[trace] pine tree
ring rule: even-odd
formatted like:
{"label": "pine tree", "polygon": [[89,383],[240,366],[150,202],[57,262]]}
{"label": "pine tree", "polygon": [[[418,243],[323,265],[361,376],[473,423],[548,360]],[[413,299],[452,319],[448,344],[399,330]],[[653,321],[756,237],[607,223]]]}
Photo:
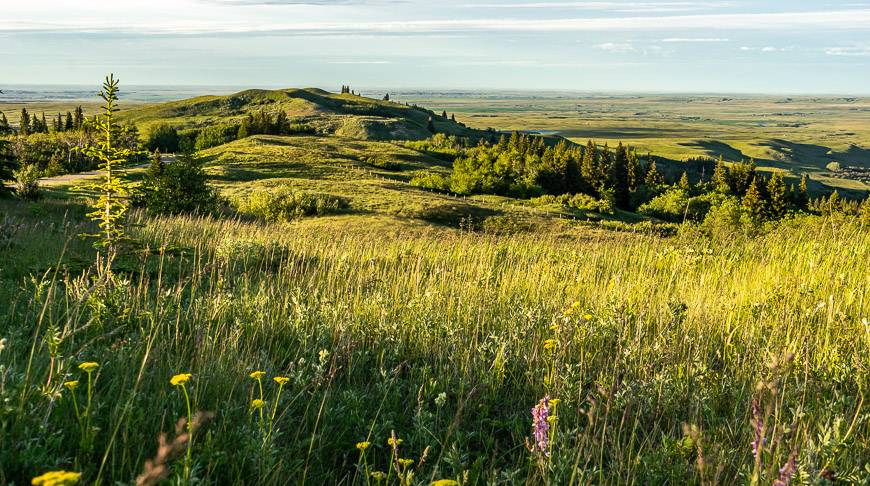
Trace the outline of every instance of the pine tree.
{"label": "pine tree", "polygon": [[647,186],[654,187],[660,186],[665,184],[665,180],[662,174],[658,171],[656,162],[653,160],[650,165],[645,177],[645,183]]}
{"label": "pine tree", "polygon": [[742,200],[742,204],[744,207],[756,221],[761,220],[765,212],[765,204],[758,186],[757,178],[753,178],[748,187]]}
{"label": "pine tree", "polygon": [[441,117],[445,119],[449,118],[448,117],[446,110],[445,109],[442,113]]}
{"label": "pine tree", "polygon": [[26,109],[27,108],[22,108],[19,120],[19,134],[22,136],[28,136],[31,132],[31,125],[30,116]]}
{"label": "pine tree", "polygon": [[455,123],[456,121],[455,113],[453,114],[451,114],[451,121]]}
{"label": "pine tree", "polygon": [[64,126],[64,131],[69,131],[74,129],[74,124],[72,115],[69,111],[68,113],[67,111]]}
{"label": "pine tree", "polygon": [[712,181],[715,191],[726,194],[730,192],[729,173],[724,161],[723,157],[720,156],[715,166]]}
{"label": "pine tree", "polygon": [[384,101],[389,102],[390,100],[390,96],[388,92],[384,97],[383,100]]}
{"label": "pine tree", "polygon": [[809,202],[808,187],[808,174],[803,174],[800,181],[799,190],[796,200],[796,205],[801,209],[806,209]]}
{"label": "pine tree", "polygon": [[85,119],[83,113],[82,106],[77,106],[74,112],[74,129],[79,130],[83,128],[84,123]]}
{"label": "pine tree", "polygon": [[43,133],[48,133],[48,126],[46,116],[44,112],[42,112],[41,121],[40,132]]}
{"label": "pine tree", "polygon": [[129,208],[132,185],[118,170],[128,159],[138,153],[129,149],[119,148],[117,141],[118,128],[114,120],[119,89],[117,80],[111,75],[105,80],[100,96],[105,102],[102,118],[96,121],[95,126],[99,131],[102,139],[100,143],[91,145],[82,149],[86,156],[99,161],[102,174],[102,181],[86,184],[82,189],[96,192],[99,196],[90,203],[93,210],[88,215],[99,224],[100,233],[95,235],[98,239],[95,246],[106,250],[104,268],[110,274],[112,262],[117,253],[119,245],[125,237],[125,224],[127,212]]}
{"label": "pine tree", "polygon": [[11,130],[7,119],[4,113],[0,112],[0,135],[3,135],[8,134]]}
{"label": "pine tree", "polygon": [[638,157],[636,151],[633,149],[629,151],[628,156],[627,172],[629,187],[630,191],[634,192],[641,183],[641,171],[640,162]]}
{"label": "pine tree", "polygon": [[583,157],[580,168],[581,174],[586,186],[585,191],[594,194],[599,187],[597,175],[598,171],[598,150],[596,145],[593,141],[589,140],[584,151]]}
{"label": "pine tree", "polygon": [[679,181],[679,186],[682,190],[687,191],[691,190],[691,185],[689,181],[688,176],[686,171],[684,171],[681,176],[680,180]]}
{"label": "pine tree", "polygon": [[786,215],[788,208],[788,199],[786,186],[782,177],[779,173],[774,173],[768,181],[767,185],[768,207],[770,216],[775,219],[779,219]]}
{"label": "pine tree", "polygon": [[614,154],[613,161],[608,169],[610,186],[614,192],[614,196],[617,207],[624,209],[629,208],[630,196],[630,192],[628,176],[628,154],[627,150],[623,144],[619,143]]}
{"label": "pine tree", "polygon": [[55,132],[59,133],[63,131],[64,128],[62,116],[60,113],[58,113],[54,123],[54,128]]}

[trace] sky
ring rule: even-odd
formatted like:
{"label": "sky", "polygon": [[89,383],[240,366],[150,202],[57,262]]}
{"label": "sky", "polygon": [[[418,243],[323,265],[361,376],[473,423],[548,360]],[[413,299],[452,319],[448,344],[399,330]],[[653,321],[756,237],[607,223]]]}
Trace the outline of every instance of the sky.
{"label": "sky", "polygon": [[318,87],[333,89],[343,84],[361,87],[444,89],[490,89],[619,92],[837,94],[870,95],[870,1],[848,0],[816,1],[781,0],[685,1],[455,0],[1,0],[0,5],[0,90],[4,84],[96,84],[111,71],[125,83],[141,85],[177,85]]}

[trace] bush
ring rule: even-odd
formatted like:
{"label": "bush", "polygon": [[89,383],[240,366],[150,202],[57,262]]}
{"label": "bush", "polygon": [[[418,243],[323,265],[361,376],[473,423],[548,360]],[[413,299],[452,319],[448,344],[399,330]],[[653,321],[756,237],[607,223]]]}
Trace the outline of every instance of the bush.
{"label": "bush", "polygon": [[35,201],[40,199],[42,195],[39,185],[39,179],[41,176],[41,172],[38,167],[32,164],[27,164],[12,173],[15,180],[15,192],[18,197],[24,200],[31,201]]}
{"label": "bush", "polygon": [[704,220],[711,207],[722,203],[724,197],[720,194],[711,193],[691,198],[685,190],[677,188],[672,188],[640,207],[638,212],[645,215],[654,217],[671,222],[682,222],[686,220],[699,222]]}
{"label": "bush", "polygon": [[712,207],[703,221],[702,227],[706,232],[715,236],[726,237],[735,233],[745,233],[753,231],[757,225],[751,216],[742,204],[740,200],[734,197],[725,197],[721,203]]}
{"label": "bush", "polygon": [[400,163],[385,156],[378,155],[365,158],[365,163],[374,167],[392,171],[400,171],[402,167]]}
{"label": "bush", "polygon": [[203,129],[199,131],[195,139],[195,150],[203,150],[221,145],[236,140],[239,128],[239,125],[214,125]]}
{"label": "bush", "polygon": [[569,208],[573,208],[582,211],[594,212],[604,214],[612,214],[614,211],[614,203],[612,198],[598,199],[586,194],[580,193],[574,195],[568,194],[564,194],[559,196],[545,195],[531,199],[530,201],[532,205],[540,207],[540,206],[559,205]]}
{"label": "bush", "polygon": [[146,144],[146,148],[150,151],[158,151],[165,153],[174,153],[180,151],[180,141],[178,132],[176,128],[167,124],[160,124],[152,129],[148,137]]}
{"label": "bush", "polygon": [[527,223],[512,215],[505,215],[501,216],[492,216],[484,218],[482,225],[482,229],[484,233],[496,235],[510,235],[531,230],[531,226]]}
{"label": "bush", "polygon": [[451,183],[449,177],[437,173],[429,172],[424,173],[412,178],[410,182],[412,186],[446,192],[450,190]]}
{"label": "bush", "polygon": [[207,178],[200,161],[190,155],[183,155],[178,157],[174,163],[166,164],[156,155],[137,196],[137,202],[151,211],[162,214],[175,214],[191,212],[199,212],[206,213],[216,211],[220,205],[220,199],[216,192],[207,182]]}
{"label": "bush", "polygon": [[253,192],[248,198],[238,204],[239,212],[250,215],[270,221],[289,221],[305,216],[320,216],[345,210],[350,206],[346,199],[328,194],[299,191],[285,187],[273,191],[261,190]]}

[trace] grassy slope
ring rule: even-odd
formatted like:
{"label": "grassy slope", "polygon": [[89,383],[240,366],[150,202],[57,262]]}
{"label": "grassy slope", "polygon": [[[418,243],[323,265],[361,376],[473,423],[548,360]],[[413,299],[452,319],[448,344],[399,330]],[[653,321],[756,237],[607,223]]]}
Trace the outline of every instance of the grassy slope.
{"label": "grassy slope", "polygon": [[[94,482],[105,456],[104,482],[130,482],[154,452],[158,433],[171,430],[185,406],[167,379],[178,372],[194,373],[190,388],[195,409],[218,412],[194,446],[195,475],[215,484],[286,484],[288,478],[313,484],[349,483],[354,476],[358,441],[371,439],[370,470],[386,470],[389,452],[384,442],[392,430],[404,440],[400,456],[418,459],[429,446],[425,465],[414,465],[419,481],[467,476],[468,484],[543,482],[523,443],[529,432],[529,409],[545,394],[561,398],[559,428],[549,478],[554,485],[571,480],[600,484],[688,484],[702,482],[695,460],[698,443],[703,447],[707,481],[724,484],[746,483],[752,471],[750,404],[755,396],[768,411],[762,485],[771,483],[790,452],[799,448],[801,468],[814,477],[826,466],[840,477],[862,478],[870,436],[859,393],[869,385],[870,334],[860,319],[870,313],[870,242],[866,228],[812,218],[787,225],[760,239],[705,240],[690,235],[669,240],[614,234],[587,235],[581,242],[549,236],[487,237],[455,231],[354,223],[344,216],[273,225],[230,220],[134,217],[134,252],[123,257],[118,266],[129,279],[106,312],[76,278],[93,258],[93,249],[75,235],[87,229],[78,206],[49,201],[35,205],[0,200],[0,210],[16,224],[12,246],[0,246],[0,328],[9,340],[0,362],[9,371],[0,390],[4,398],[3,438],[17,446],[0,448],[0,479],[20,484],[46,469],[74,468]],[[59,383],[84,376],[74,366],[85,359],[101,362],[94,394],[93,424],[99,428],[92,453],[81,448],[69,394]],[[249,400],[258,393],[248,373],[255,369],[292,377],[277,408],[276,435],[265,444]],[[51,327],[58,334],[60,359],[52,377],[45,335]],[[591,319],[563,318],[561,312],[574,300]],[[30,276],[60,279],[36,297]],[[761,380],[776,380],[776,396],[755,390]],[[551,337],[559,343],[553,360],[542,347]],[[546,386],[542,376],[555,365],[557,381]],[[700,439],[689,440],[684,424],[697,425]],[[767,365],[793,352],[794,364]],[[274,404],[275,384],[266,381],[266,398]],[[855,414],[863,417],[844,439]]]}
{"label": "grassy slope", "polygon": [[[426,127],[431,113],[419,108],[347,94],[340,95],[313,88],[303,89],[265,90],[249,90],[226,96],[207,96],[131,109],[123,114],[122,118],[136,123],[145,134],[156,123],[166,122],[183,127],[192,127],[238,121],[246,114],[260,110],[272,113],[283,111],[291,118],[313,125],[321,132],[337,134],[354,138],[383,140],[394,139],[422,139],[431,136]],[[435,115],[434,120],[436,128],[443,133],[471,136],[481,136],[481,134]]]}

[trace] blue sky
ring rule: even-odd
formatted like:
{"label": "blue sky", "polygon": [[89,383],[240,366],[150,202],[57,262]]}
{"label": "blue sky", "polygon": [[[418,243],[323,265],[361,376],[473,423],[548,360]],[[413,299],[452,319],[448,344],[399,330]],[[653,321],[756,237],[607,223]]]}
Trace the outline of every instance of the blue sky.
{"label": "blue sky", "polygon": [[481,88],[592,91],[805,93],[870,94],[870,3],[856,0],[816,1],[727,1],[409,0],[29,0],[3,3],[0,19],[0,84],[54,83],[65,84],[94,84],[111,71],[130,84],[335,87],[343,83],[363,87],[406,88]]}

